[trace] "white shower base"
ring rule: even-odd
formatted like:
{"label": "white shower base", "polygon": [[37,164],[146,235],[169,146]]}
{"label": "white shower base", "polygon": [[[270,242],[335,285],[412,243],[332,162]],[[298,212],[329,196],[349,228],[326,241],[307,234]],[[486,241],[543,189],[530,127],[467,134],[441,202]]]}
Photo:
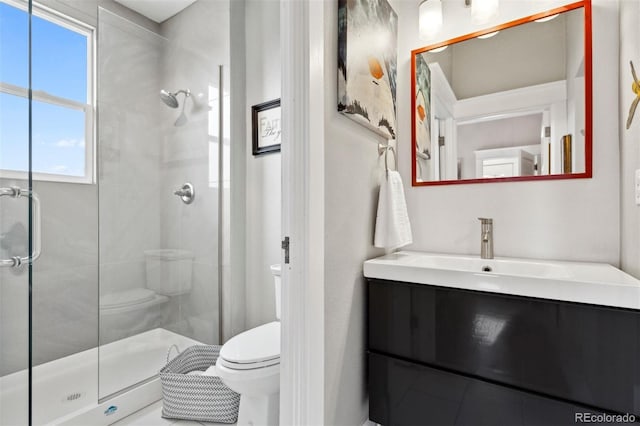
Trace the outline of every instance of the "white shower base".
{"label": "white shower base", "polygon": [[[161,328],[157,328],[140,334],[43,364],[33,368],[33,425],[108,425],[160,399],[161,389],[157,373],[165,365],[168,348],[175,343],[181,351],[200,342]],[[24,370],[0,378],[3,405],[0,415],[0,425],[16,425],[24,423],[28,407],[27,394],[28,372]],[[99,397],[107,397],[99,404]]]}

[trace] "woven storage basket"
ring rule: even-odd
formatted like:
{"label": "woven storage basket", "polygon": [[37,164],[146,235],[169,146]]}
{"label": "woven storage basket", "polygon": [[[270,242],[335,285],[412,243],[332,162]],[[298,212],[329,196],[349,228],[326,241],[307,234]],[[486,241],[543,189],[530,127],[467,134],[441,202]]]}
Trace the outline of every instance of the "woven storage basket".
{"label": "woven storage basket", "polygon": [[164,367],[159,374],[162,386],[163,402],[162,417],[169,418],[222,423],[235,423],[237,419],[240,396],[225,385],[218,376],[186,375],[192,371],[203,371],[215,363],[219,354],[220,346],[214,345],[195,345],[186,349]]}

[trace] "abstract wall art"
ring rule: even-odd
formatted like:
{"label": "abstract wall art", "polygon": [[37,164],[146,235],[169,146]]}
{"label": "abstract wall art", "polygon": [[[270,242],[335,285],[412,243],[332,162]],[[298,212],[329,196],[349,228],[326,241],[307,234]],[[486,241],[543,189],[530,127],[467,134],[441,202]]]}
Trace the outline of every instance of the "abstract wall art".
{"label": "abstract wall art", "polygon": [[397,15],[386,0],[339,0],[338,5],[338,111],[368,128],[389,139],[396,139],[396,86],[397,64]]}

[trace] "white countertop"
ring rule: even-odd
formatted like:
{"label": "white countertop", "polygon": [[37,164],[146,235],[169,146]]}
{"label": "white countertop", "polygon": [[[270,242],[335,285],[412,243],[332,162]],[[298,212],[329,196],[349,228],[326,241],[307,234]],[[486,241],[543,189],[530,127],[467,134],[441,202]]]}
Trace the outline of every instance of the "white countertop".
{"label": "white countertop", "polygon": [[[508,258],[482,259],[477,256],[471,256],[402,251],[369,260],[364,263],[364,277],[405,282],[529,297],[640,310],[640,281],[618,269],[608,264]],[[492,272],[483,272],[484,267],[490,267]]]}

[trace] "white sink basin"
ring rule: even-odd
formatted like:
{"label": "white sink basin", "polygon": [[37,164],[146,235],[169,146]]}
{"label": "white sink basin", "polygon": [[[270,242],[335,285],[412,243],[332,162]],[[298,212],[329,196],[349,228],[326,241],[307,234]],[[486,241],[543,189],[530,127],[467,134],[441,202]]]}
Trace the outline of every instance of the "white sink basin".
{"label": "white sink basin", "polygon": [[640,309],[640,281],[608,264],[535,260],[511,258],[480,259],[479,257],[402,251],[364,262],[364,275],[369,278],[373,278],[472,290],[565,301],[635,309]]}

